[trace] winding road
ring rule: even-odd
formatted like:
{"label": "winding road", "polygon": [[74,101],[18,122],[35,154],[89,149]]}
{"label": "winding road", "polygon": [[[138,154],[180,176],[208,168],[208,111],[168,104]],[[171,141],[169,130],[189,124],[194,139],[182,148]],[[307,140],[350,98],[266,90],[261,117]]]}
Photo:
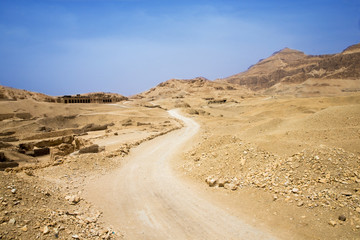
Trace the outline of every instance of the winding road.
{"label": "winding road", "polygon": [[220,208],[201,196],[187,184],[176,176],[170,166],[170,160],[179,153],[179,149],[198,132],[199,126],[194,120],[182,116],[176,110],[172,110],[168,113],[173,117],[177,118],[184,122],[185,127],[142,144],[133,150],[123,166],[109,174],[95,179],[88,184],[85,189],[86,199],[91,201],[94,205],[103,211],[104,219],[115,228],[124,233],[125,239],[208,239],[276,239],[268,233],[255,228]]}

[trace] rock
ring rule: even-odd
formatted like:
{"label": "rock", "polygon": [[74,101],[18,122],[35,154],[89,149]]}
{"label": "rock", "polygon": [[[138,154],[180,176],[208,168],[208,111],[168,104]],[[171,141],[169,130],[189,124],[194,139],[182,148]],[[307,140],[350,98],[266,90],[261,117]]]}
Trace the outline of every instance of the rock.
{"label": "rock", "polygon": [[358,207],[354,210],[356,210],[356,212],[360,213],[360,207]]}
{"label": "rock", "polygon": [[31,156],[35,157],[40,156],[42,156],[50,154],[50,148],[46,147],[42,148],[36,148],[33,150],[33,154]]}
{"label": "rock", "polygon": [[43,234],[48,234],[50,231],[48,227],[49,226],[45,226],[43,229]]}
{"label": "rock", "polygon": [[304,203],[305,202],[301,201],[299,202],[298,202],[297,206],[300,207],[304,205]]}
{"label": "rock", "polygon": [[299,189],[297,188],[293,188],[292,191],[292,193],[298,193],[299,191]]}
{"label": "rock", "polygon": [[347,191],[342,191],[341,194],[345,196],[352,196],[352,192],[345,190]]}
{"label": "rock", "polygon": [[330,225],[334,227],[338,224],[336,223],[338,222],[331,220],[329,221],[329,225]]}
{"label": "rock", "polygon": [[61,144],[57,147],[51,148],[50,151],[50,157],[52,160],[56,160],[56,157],[59,156],[65,156],[73,152],[74,152],[75,148],[72,144],[64,143],[62,144]]}
{"label": "rock", "polygon": [[27,225],[24,226],[20,229],[24,232],[27,232],[28,230],[28,229]]}
{"label": "rock", "polygon": [[17,190],[17,189],[14,188],[10,191],[14,194],[15,194]]}
{"label": "rock", "polygon": [[76,234],[71,236],[73,237],[71,238],[76,239],[80,239],[78,235]]}
{"label": "rock", "polygon": [[233,183],[229,183],[225,184],[225,189],[229,189],[233,191],[237,190],[237,185]]}
{"label": "rock", "polygon": [[206,180],[206,181],[210,187],[214,187],[217,183],[217,179],[216,179],[212,177],[208,177]]}
{"label": "rock", "polygon": [[8,223],[9,224],[14,225],[16,222],[17,221],[13,218],[9,220]]}
{"label": "rock", "polygon": [[85,147],[79,150],[80,155],[81,154],[88,153],[98,153],[99,151],[99,145],[95,144],[92,145],[87,147]]}
{"label": "rock", "polygon": [[275,201],[279,198],[278,197],[275,193],[273,196],[273,201]]}
{"label": "rock", "polygon": [[221,187],[225,187],[223,186],[227,183],[229,183],[229,181],[223,178],[220,178],[218,181],[218,186]]}
{"label": "rock", "polygon": [[345,217],[347,216],[341,215],[337,218],[341,221],[346,221],[347,218]]}
{"label": "rock", "polygon": [[19,146],[20,149],[26,151],[32,151],[34,147],[34,144],[32,143],[20,143]]}
{"label": "rock", "polygon": [[87,125],[82,128],[82,129],[84,132],[95,131],[106,130],[111,124],[100,125],[92,124],[87,124]]}
{"label": "rock", "polygon": [[72,196],[68,195],[70,196],[66,196],[65,199],[69,201],[69,203],[73,205],[76,204],[81,201],[80,197],[75,195]]}

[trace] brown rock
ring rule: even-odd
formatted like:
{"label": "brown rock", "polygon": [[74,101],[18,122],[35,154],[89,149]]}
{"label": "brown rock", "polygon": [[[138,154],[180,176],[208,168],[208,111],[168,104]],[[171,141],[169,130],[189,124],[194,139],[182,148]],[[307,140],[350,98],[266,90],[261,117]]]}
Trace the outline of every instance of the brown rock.
{"label": "brown rock", "polygon": [[95,144],[92,145],[88,147],[85,147],[79,150],[80,155],[81,154],[88,153],[95,153],[99,152],[99,145]]}
{"label": "brown rock", "polygon": [[329,221],[329,225],[330,225],[334,227],[338,224],[336,223],[338,222],[331,220]]}

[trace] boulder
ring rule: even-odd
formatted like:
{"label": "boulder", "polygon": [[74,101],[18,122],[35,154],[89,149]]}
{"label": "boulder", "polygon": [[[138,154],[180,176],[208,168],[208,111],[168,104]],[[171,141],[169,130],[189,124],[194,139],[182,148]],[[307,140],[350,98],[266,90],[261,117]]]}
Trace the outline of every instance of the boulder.
{"label": "boulder", "polygon": [[57,147],[51,148],[50,151],[50,159],[55,160],[56,156],[65,156],[73,152],[74,152],[75,149],[73,145],[71,144],[63,143]]}
{"label": "boulder", "polygon": [[98,153],[99,151],[99,146],[100,145],[95,144],[91,145],[87,147],[85,147],[79,150],[80,155],[81,154],[88,153]]}

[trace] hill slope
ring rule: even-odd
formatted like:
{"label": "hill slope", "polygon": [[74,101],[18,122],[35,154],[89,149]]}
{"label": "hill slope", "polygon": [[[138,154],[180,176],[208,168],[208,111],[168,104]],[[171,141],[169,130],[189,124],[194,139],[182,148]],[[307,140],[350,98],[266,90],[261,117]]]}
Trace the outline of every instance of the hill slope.
{"label": "hill slope", "polygon": [[254,91],[272,94],[281,94],[298,93],[309,94],[313,93],[322,94],[337,94],[343,92],[353,92],[360,91],[360,43],[347,48],[341,53],[329,55],[318,55],[320,56],[307,55],[299,51],[286,48],[263,60],[252,66],[247,71],[216,81],[237,84],[249,88]]}
{"label": "hill slope", "polygon": [[14,100],[12,101],[27,99],[32,99],[37,101],[50,102],[54,102],[56,98],[40,93],[38,93],[25,90],[2,86],[0,84],[0,101],[9,100]]}

